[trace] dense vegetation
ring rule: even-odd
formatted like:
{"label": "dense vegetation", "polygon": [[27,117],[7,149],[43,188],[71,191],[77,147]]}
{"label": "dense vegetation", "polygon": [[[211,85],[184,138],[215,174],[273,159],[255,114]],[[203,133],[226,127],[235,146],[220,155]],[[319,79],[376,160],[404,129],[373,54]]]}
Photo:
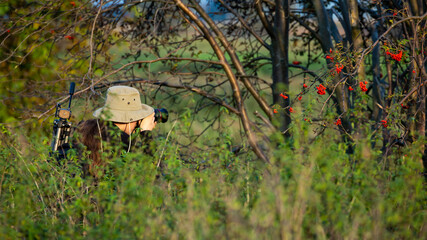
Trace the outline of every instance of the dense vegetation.
{"label": "dense vegetation", "polygon": [[117,170],[112,174],[103,175],[95,186],[92,178],[81,179],[79,169],[73,161],[59,165],[48,156],[47,139],[39,137],[25,148],[27,152],[19,151],[19,141],[13,133],[3,130],[1,146],[0,237],[4,239],[26,238],[31,239],[57,238],[74,239],[86,238],[131,239],[147,238],[170,239],[211,239],[215,238],[252,239],[305,238],[392,239],[422,239],[427,235],[425,203],[426,194],[421,173],[422,163],[413,159],[419,159],[419,143],[407,148],[403,148],[386,161],[381,161],[381,152],[371,148],[371,140],[359,139],[353,155],[347,155],[345,146],[333,132],[326,132],[319,138],[309,143],[307,138],[308,124],[304,121],[293,129],[293,144],[287,143],[278,135],[272,163],[267,165],[260,162],[251,154],[233,155],[227,142],[230,136],[224,135],[218,142],[216,148],[205,152],[194,153],[186,159],[181,159],[175,132],[170,133],[168,144],[164,145],[164,140],[159,140],[159,152],[163,153],[165,167],[161,171],[156,168],[156,161],[143,155],[130,154],[124,159],[111,159],[110,167]]}
{"label": "dense vegetation", "polygon": [[[0,239],[7,239],[153,239],[394,239],[427,239],[427,207],[426,181],[427,153],[425,131],[427,60],[426,47],[427,5],[421,1],[316,0],[272,1],[227,0],[209,1],[217,12],[208,14],[201,1],[191,0],[98,1],[0,0],[0,211]],[[54,104],[66,101],[69,82],[77,82],[70,121],[75,125],[81,120],[91,118],[94,109],[102,104],[107,86],[122,84],[139,88],[143,102],[156,107],[166,107],[170,112],[170,122],[157,125],[155,133],[158,148],[153,158],[136,152],[108,159],[98,178],[82,176],[81,160],[72,154],[69,160],[59,162],[49,156]]]}

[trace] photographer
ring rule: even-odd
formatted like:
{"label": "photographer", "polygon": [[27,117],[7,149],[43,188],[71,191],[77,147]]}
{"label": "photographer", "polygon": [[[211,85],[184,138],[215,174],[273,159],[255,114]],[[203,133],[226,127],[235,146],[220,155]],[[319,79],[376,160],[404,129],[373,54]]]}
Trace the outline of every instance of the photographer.
{"label": "photographer", "polygon": [[124,86],[114,86],[109,88],[107,92],[105,105],[97,110],[93,113],[94,119],[83,121],[76,127],[77,135],[73,142],[73,148],[77,149],[77,154],[81,156],[83,152],[87,152],[88,163],[83,165],[83,169],[86,174],[97,175],[96,167],[103,167],[106,163],[107,158],[121,156],[126,153],[141,151],[146,154],[152,155],[153,147],[151,132],[156,126],[155,111],[152,107],[141,103],[139,91],[135,88]]}

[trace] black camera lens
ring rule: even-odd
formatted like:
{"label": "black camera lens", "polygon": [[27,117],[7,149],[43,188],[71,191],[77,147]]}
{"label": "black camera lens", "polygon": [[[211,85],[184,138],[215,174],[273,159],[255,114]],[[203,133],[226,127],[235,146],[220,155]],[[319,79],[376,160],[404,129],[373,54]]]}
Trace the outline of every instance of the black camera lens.
{"label": "black camera lens", "polygon": [[159,123],[164,123],[168,121],[168,111],[164,108],[160,108],[162,109],[154,109],[155,114],[154,118],[155,116],[155,121]]}

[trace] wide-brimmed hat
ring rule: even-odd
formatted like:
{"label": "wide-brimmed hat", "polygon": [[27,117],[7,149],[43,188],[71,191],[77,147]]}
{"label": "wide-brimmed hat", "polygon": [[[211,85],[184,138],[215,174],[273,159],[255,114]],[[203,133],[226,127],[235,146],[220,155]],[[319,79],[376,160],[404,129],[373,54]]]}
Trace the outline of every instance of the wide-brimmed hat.
{"label": "wide-brimmed hat", "polygon": [[107,96],[105,104],[102,108],[97,109],[93,114],[94,117],[104,119],[102,120],[117,122],[127,123],[139,120],[144,118],[148,116],[154,112],[153,108],[145,104],[141,103],[140,95],[138,90],[134,88],[126,86],[114,86],[109,88],[107,92]]}

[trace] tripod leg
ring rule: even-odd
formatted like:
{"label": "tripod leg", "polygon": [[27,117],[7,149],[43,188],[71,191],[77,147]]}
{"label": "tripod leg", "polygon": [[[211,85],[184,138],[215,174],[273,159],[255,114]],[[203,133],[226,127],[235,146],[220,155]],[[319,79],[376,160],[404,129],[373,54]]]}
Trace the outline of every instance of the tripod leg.
{"label": "tripod leg", "polygon": [[61,127],[58,127],[57,130],[53,145],[52,150],[53,152],[57,151],[58,147],[59,140],[61,135],[62,129]]}

